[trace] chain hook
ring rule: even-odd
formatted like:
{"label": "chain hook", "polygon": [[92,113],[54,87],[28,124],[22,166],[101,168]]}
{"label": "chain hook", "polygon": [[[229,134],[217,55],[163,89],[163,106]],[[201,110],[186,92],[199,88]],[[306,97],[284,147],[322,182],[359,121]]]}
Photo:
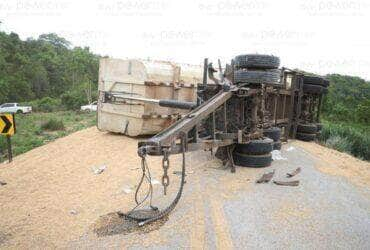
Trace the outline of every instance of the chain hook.
{"label": "chain hook", "polygon": [[168,149],[164,149],[163,152],[162,166],[163,170],[162,183],[164,190],[164,195],[166,195],[167,187],[169,186],[170,182],[168,174],[168,170],[170,165],[168,156],[169,154]]}

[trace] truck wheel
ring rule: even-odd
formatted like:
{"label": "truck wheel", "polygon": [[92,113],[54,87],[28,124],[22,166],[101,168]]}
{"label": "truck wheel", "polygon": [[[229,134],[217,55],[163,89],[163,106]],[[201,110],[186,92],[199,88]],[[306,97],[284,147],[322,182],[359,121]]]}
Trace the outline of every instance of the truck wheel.
{"label": "truck wheel", "polygon": [[23,111],[21,110],[17,110],[17,112],[15,113],[19,114],[23,114]]}
{"label": "truck wheel", "polygon": [[245,70],[236,70],[234,73],[234,79],[235,83],[241,83],[262,84],[279,84],[280,76],[280,70],[267,70],[263,71],[253,70],[249,71]]}
{"label": "truck wheel", "polygon": [[319,85],[305,84],[303,86],[303,91],[304,93],[319,94],[323,93],[324,87],[323,87]]}
{"label": "truck wheel", "polygon": [[303,80],[304,84],[319,85],[324,87],[328,87],[330,83],[329,82],[329,81],[321,77],[313,76],[304,76],[304,78]]}
{"label": "truck wheel", "polygon": [[281,141],[277,141],[273,143],[273,150],[280,150],[282,146],[282,145]]}
{"label": "truck wheel", "polygon": [[298,132],[296,135],[296,139],[298,139],[304,141],[312,141],[316,139],[316,134],[308,133],[304,133]]}
{"label": "truck wheel", "polygon": [[248,143],[242,144],[236,144],[234,151],[238,153],[246,154],[251,155],[261,155],[269,153],[273,150],[273,140],[269,138],[264,138],[260,140],[252,140]]}
{"label": "truck wheel", "polygon": [[271,127],[273,128],[264,129],[263,131],[263,135],[267,137],[272,139],[275,142],[280,140],[281,134],[281,129],[277,127]]}
{"label": "truck wheel", "polygon": [[271,153],[262,155],[250,155],[239,153],[238,153],[234,151],[233,154],[234,163],[239,166],[246,167],[255,167],[253,168],[265,167],[270,166],[272,161],[272,155]]}
{"label": "truck wheel", "polygon": [[317,126],[316,124],[298,124],[297,129],[298,132],[313,134],[317,132],[318,131]]}
{"label": "truck wheel", "polygon": [[248,54],[244,55],[240,55],[235,57],[235,66],[238,68],[243,68],[264,69],[274,69],[278,68],[280,64],[280,60],[279,57],[274,56],[270,55]]}

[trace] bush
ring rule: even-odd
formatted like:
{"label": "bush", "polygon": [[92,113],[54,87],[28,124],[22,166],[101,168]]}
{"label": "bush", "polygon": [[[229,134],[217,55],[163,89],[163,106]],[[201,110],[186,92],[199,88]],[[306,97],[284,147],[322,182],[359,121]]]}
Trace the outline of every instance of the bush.
{"label": "bush", "polygon": [[43,97],[45,98],[38,99],[27,103],[27,105],[33,106],[32,107],[33,111],[38,112],[53,112],[61,110],[61,100],[59,99],[48,97]]}
{"label": "bush", "polygon": [[[97,89],[93,88],[90,83],[86,82],[74,86],[73,88],[63,94],[61,97],[62,104],[69,110],[79,110],[82,105],[86,105],[89,101],[93,101],[97,100]],[[88,98],[88,93],[91,92],[91,98]]]}
{"label": "bush", "polygon": [[368,130],[359,127],[355,125],[336,124],[328,122],[324,122],[324,125],[319,140],[328,146],[342,152],[347,152],[357,157],[361,158],[365,160],[370,160],[370,134]]}
{"label": "bush", "polygon": [[65,128],[64,124],[62,120],[58,120],[54,118],[50,118],[49,120],[41,125],[41,128],[44,130],[55,131],[60,130],[64,130]]}
{"label": "bush", "polygon": [[333,136],[331,137],[330,137],[326,140],[325,145],[331,148],[333,148],[339,151],[344,152],[351,153],[351,143],[345,138],[343,138],[339,136]]}
{"label": "bush", "polygon": [[69,110],[79,110],[81,106],[86,104],[86,98],[83,93],[81,93],[78,91],[68,91],[61,96],[62,104]]}

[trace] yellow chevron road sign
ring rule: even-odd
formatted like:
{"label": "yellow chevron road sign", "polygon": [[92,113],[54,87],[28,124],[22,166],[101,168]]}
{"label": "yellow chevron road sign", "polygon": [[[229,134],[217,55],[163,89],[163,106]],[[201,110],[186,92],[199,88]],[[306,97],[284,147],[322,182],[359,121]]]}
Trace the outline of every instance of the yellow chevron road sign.
{"label": "yellow chevron road sign", "polygon": [[2,135],[6,135],[10,136],[14,135],[15,131],[15,127],[14,116],[13,114],[0,114],[0,134]]}

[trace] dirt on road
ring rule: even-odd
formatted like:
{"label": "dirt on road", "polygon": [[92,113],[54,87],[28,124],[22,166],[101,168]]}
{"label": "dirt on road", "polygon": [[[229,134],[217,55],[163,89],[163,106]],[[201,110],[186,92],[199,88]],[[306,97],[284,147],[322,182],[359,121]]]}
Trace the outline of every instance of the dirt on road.
{"label": "dirt on road", "polygon": [[[137,139],[109,133],[100,132],[94,127],[77,132],[16,157],[11,164],[0,164],[0,180],[8,183],[0,188],[0,248],[62,248],[76,246],[70,243],[78,242],[77,246],[85,246],[84,240],[93,238],[98,241],[96,236],[85,236],[91,233],[99,217],[119,210],[126,211],[134,205],[133,194],[140,175],[140,159],[137,155]],[[254,186],[254,181],[264,170],[258,169],[238,168],[237,175],[229,174],[229,171],[220,171],[221,165],[219,161],[211,157],[207,151],[188,155],[188,180],[185,188],[187,192],[180,203],[192,205],[180,213],[178,222],[183,225],[177,229],[189,235],[189,245],[194,248],[203,247],[208,236],[205,229],[211,223],[205,219],[205,215],[209,213],[213,218],[211,224],[216,236],[215,244],[219,248],[232,248],[232,241],[225,220],[222,200],[234,199],[236,194],[240,191],[246,192]],[[293,145],[314,154],[322,160],[322,165],[317,165],[318,169],[326,174],[340,175],[364,186],[370,187],[370,164],[341,153],[310,143],[295,142]],[[156,230],[143,237],[126,238],[115,245],[121,247],[140,243],[143,247],[153,244],[166,244],[166,239],[161,238]],[[161,178],[161,157],[150,157],[148,163],[151,167],[154,183]],[[171,171],[180,169],[180,156],[173,156],[170,161]],[[177,175],[171,175],[170,193],[176,191]],[[216,198],[203,206],[204,196]],[[105,166],[104,172],[98,174],[94,173],[95,169]],[[155,188],[161,191],[159,184],[154,184]],[[171,220],[167,226],[169,231],[172,225]],[[196,221],[192,225],[189,221]],[[167,201],[172,199],[168,196]]]}
{"label": "dirt on road", "polygon": [[296,140],[292,145],[296,145],[302,148],[319,159],[320,159],[315,166],[324,173],[337,176],[341,176],[346,177],[350,181],[356,185],[370,187],[370,162],[360,160],[346,153],[343,153],[323,146],[316,143],[300,141]]}

